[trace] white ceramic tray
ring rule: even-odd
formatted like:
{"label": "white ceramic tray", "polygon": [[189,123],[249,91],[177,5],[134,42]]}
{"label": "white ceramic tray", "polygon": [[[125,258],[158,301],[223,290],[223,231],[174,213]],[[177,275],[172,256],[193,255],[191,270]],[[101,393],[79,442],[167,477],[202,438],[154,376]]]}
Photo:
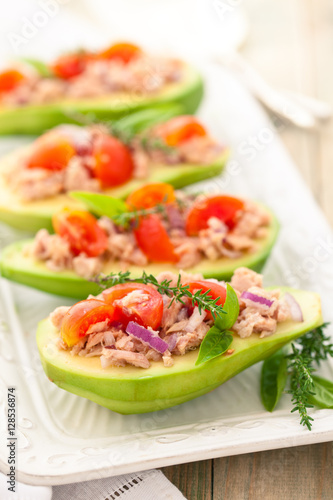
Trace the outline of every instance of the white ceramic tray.
{"label": "white ceramic tray", "polygon": [[[86,400],[59,389],[45,377],[40,364],[34,339],[37,322],[58,305],[71,302],[2,281],[1,286],[0,379],[0,400],[1,432],[0,469],[6,472],[7,450],[5,446],[5,405],[7,386],[15,386],[17,391],[18,443],[18,479],[31,484],[58,484],[86,480],[183,462],[332,440],[333,436],[333,412],[329,410],[312,410],[315,421],[311,432],[300,426],[298,416],[290,413],[291,406],[287,395],[283,396],[277,410],[271,414],[264,411],[259,398],[259,366],[254,366],[214,391],[195,400],[167,410],[138,416],[121,416]],[[211,68],[205,68],[208,83],[208,97],[201,114],[220,139],[231,145],[235,153],[224,176],[206,183],[205,188],[212,192],[226,191],[255,198],[269,204],[277,214],[282,226],[280,238],[265,271],[265,284],[285,284],[321,292],[325,319],[332,321],[333,237],[330,229],[281,144],[271,124],[254,101],[231,75]],[[2,228],[1,241],[5,243],[19,237],[8,229]],[[259,141],[260,150],[248,145],[251,135]],[[326,375],[333,377],[333,364],[326,364]]]}

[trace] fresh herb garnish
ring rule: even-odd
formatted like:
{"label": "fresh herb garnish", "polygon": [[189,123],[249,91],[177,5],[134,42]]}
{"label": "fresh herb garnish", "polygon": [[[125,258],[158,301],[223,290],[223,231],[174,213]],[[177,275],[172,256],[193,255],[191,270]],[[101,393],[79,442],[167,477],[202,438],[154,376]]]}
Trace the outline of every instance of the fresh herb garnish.
{"label": "fresh herb garnish", "polygon": [[200,346],[199,354],[197,360],[195,364],[199,365],[206,362],[211,360],[219,356],[227,351],[233,340],[233,336],[231,332],[227,331],[222,331],[214,325],[210,329],[205,336]]}
{"label": "fresh herb garnish", "polygon": [[48,77],[54,77],[54,74],[51,69],[47,64],[40,60],[29,58],[21,58],[22,61],[28,64],[34,68],[40,76],[47,78]]}
{"label": "fresh herb garnish", "polygon": [[314,375],[312,377],[314,384],[314,394],[309,396],[309,403],[319,407],[320,408],[333,409],[333,382],[318,376]]}
{"label": "fresh herb garnish", "polygon": [[312,373],[314,369],[312,365],[312,360],[311,356],[307,355],[302,352],[302,348],[299,348],[292,344],[292,353],[287,356],[289,361],[288,366],[288,370],[290,373],[290,389],[286,392],[292,395],[292,400],[293,406],[292,413],[298,411],[301,418],[300,423],[305,426],[310,430],[311,430],[313,418],[308,415],[307,409],[314,406],[308,403],[309,396],[314,395],[313,388],[314,390],[314,385],[312,377]]}
{"label": "fresh herb garnish", "polygon": [[232,287],[227,283],[227,290],[226,299],[223,308],[225,314],[222,316],[215,317],[215,322],[212,328],[206,334],[200,346],[199,354],[196,362],[196,366],[211,360],[227,351],[233,340],[233,336],[231,332],[227,331],[234,325],[239,313],[239,304],[237,295]]}
{"label": "fresh herb garnish", "polygon": [[[166,221],[168,218],[168,214],[166,208],[166,204],[162,202],[151,208],[145,209],[129,210],[128,205],[122,200],[104,194],[76,191],[72,191],[69,195],[73,198],[84,203],[93,213],[100,216],[104,215],[109,217],[116,225],[126,229],[131,226],[135,228],[139,225],[140,218],[152,214],[161,214]],[[175,202],[179,206],[182,202],[177,198]]]}
{"label": "fresh herb garnish", "polygon": [[116,121],[106,121],[98,120],[94,114],[84,114],[77,111],[71,111],[67,113],[73,120],[83,126],[89,126],[96,125],[107,130],[112,136],[118,139],[124,144],[130,148],[135,141],[144,150],[148,152],[160,150],[166,153],[170,153],[176,149],[169,145],[161,138],[151,136],[150,131],[155,124],[165,121],[179,113],[179,107],[171,107],[163,113],[157,109],[146,110],[140,111],[124,117]]}
{"label": "fresh herb garnish", "polygon": [[[308,409],[316,405],[321,407],[330,408],[333,403],[333,383],[325,379],[312,375],[315,370],[314,364],[320,365],[322,361],[333,355],[333,345],[330,341],[330,337],[324,335],[324,329],[328,326],[328,322],[303,335],[297,342],[291,344],[292,352],[287,355],[281,355],[281,351],[266,360],[263,367],[261,386],[268,384],[277,386],[279,383],[278,377],[282,377],[281,370],[285,372],[290,378],[290,389],[286,392],[291,394],[293,406],[292,412],[298,411],[300,415],[300,423],[311,430],[313,418],[308,413]],[[267,396],[267,392],[262,393],[262,399],[265,407],[269,406],[273,409],[282,393],[276,395],[276,399],[273,406]],[[283,368],[279,367],[279,362],[283,364]],[[269,375],[268,380],[264,379]]]}
{"label": "fresh herb garnish", "polygon": [[288,375],[287,372],[287,361],[285,349],[282,348],[270,357],[264,361],[261,374],[261,399],[266,410],[272,412],[279,400],[285,388]]}
{"label": "fresh herb garnish", "polygon": [[210,312],[214,319],[220,318],[226,313],[221,305],[217,303],[219,301],[219,297],[213,299],[210,295],[211,289],[203,293],[201,289],[194,293],[190,292],[189,285],[183,285],[181,282],[181,275],[179,274],[176,286],[171,285],[172,281],[165,279],[160,284],[154,276],[143,271],[142,276],[137,278],[132,278],[130,271],[125,271],[127,272],[113,273],[106,276],[99,276],[92,281],[96,282],[103,289],[127,282],[141,283],[155,286],[158,292],[172,298],[170,305],[175,301],[184,304],[184,299],[189,298],[193,306],[197,306],[200,313],[205,310]]}
{"label": "fresh herb garnish", "polygon": [[167,213],[165,207],[166,206],[162,204],[158,204],[152,208],[146,209],[141,209],[130,211],[124,212],[111,217],[114,223],[118,226],[125,228],[125,229],[131,227],[135,229],[139,226],[140,218],[148,215],[155,214],[162,214],[166,219]]}
{"label": "fresh herb garnish", "polygon": [[128,211],[128,208],[125,202],[119,199],[109,196],[103,194],[86,192],[82,191],[71,191],[70,194],[71,197],[79,201],[84,203],[90,211],[99,216],[103,216],[104,215],[112,219]]}

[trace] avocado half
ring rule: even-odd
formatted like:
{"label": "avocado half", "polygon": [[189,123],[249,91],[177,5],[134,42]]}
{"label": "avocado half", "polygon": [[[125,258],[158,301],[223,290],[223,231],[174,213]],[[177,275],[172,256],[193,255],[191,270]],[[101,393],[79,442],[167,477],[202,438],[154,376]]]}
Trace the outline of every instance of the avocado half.
{"label": "avocado half", "polygon": [[[0,269],[3,277],[53,294],[84,299],[90,294],[99,293],[100,289],[97,284],[80,277],[72,271],[55,272],[48,269],[44,262],[39,262],[24,253],[24,248],[33,242],[30,240],[24,240],[10,245],[4,248],[0,257]],[[272,222],[265,239],[257,240],[258,250],[254,253],[248,253],[237,259],[222,258],[215,261],[204,259],[197,265],[185,271],[191,273],[201,273],[206,278],[215,278],[221,280],[230,280],[236,268],[244,266],[259,272],[263,267],[277,238],[279,225],[276,218],[272,215]],[[157,275],[165,270],[178,274],[179,269],[171,264],[165,263],[151,263],[145,267],[129,266],[128,269],[133,277],[142,275],[143,268],[149,274]],[[117,262],[108,262],[101,271],[105,274],[122,271],[123,267]]]}
{"label": "avocado half", "polygon": [[[71,198],[66,193],[40,200],[27,202],[22,201],[16,194],[11,191],[5,181],[4,174],[10,171],[29,154],[30,145],[12,153],[1,159],[0,164],[0,221],[20,230],[35,232],[42,228],[53,231],[51,219],[53,214],[65,207],[85,210],[84,204]],[[180,164],[176,165],[154,164],[150,165],[150,172],[147,178],[140,180],[132,180],[121,186],[103,191],[104,194],[123,199],[139,187],[150,182],[165,182],[171,184],[176,188],[181,188],[190,184],[214,177],[221,173],[229,156],[229,152],[226,148],[217,159],[211,165],[202,165]]]}
{"label": "avocado half", "polygon": [[96,119],[118,119],[124,116],[146,108],[153,108],[162,104],[175,103],[181,104],[185,114],[191,114],[195,112],[203,96],[203,80],[199,73],[192,67],[184,63],[183,77],[181,81],[167,84],[157,94],[146,96],[136,93],[129,93],[119,92],[97,98],[75,99],[68,99],[50,103],[37,105],[29,105],[17,107],[0,107],[0,135],[15,134],[38,134],[50,128],[63,123],[78,123],[77,113],[88,114]]}
{"label": "avocado half", "polygon": [[299,303],[303,311],[304,319],[302,323],[287,321],[279,324],[276,333],[261,340],[257,334],[242,340],[236,333],[229,349],[235,349],[232,354],[218,357],[199,366],[194,366],[198,353],[198,349],[189,352],[183,356],[175,356],[175,365],[170,368],[165,368],[162,362],[152,362],[151,367],[146,370],[130,366],[126,367],[112,367],[102,370],[99,358],[85,358],[71,355],[68,351],[62,351],[57,348],[58,333],[49,319],[44,320],[38,325],[37,342],[40,356],[44,370],[49,379],[61,388],[88,399],[119,413],[126,414],[135,414],[160,410],[183,403],[202,395],[216,388],[229,379],[250,366],[270,356],[281,347],[322,323],[320,299],[318,295],[310,292],[281,288],[282,291],[291,293]]}

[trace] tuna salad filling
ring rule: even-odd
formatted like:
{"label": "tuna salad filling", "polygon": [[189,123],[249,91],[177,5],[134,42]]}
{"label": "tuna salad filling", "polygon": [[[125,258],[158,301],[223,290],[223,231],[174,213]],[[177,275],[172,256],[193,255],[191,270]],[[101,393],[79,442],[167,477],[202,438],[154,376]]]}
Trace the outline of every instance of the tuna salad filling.
{"label": "tuna salad filling", "polygon": [[[174,357],[184,355],[189,351],[199,347],[214,322],[210,312],[198,308],[187,298],[179,303],[169,296],[160,294],[153,285],[135,285],[122,284],[106,289],[99,296],[91,297],[71,307],[59,307],[50,314],[50,319],[59,333],[58,348],[70,351],[73,356],[93,357],[99,356],[102,368],[131,365],[148,369],[152,361],[163,362],[164,366],[171,367],[174,363]],[[286,299],[280,296],[280,290],[267,291],[262,286],[262,276],[246,268],[237,268],[230,282],[239,299],[239,315],[231,331],[243,339],[254,335],[264,338],[274,334],[279,323],[292,318],[291,309]],[[202,275],[192,275],[181,272],[181,283],[189,286],[190,290],[206,286],[214,298],[226,297],[226,283],[215,280],[203,280]],[[166,272],[157,276],[158,283],[168,280],[171,286],[177,286],[178,275]],[[230,349],[223,355],[232,355],[234,349]]]}
{"label": "tuna salad filling", "polygon": [[54,216],[53,223],[56,234],[51,234],[45,229],[41,229],[36,235],[33,243],[26,246],[25,254],[39,261],[43,261],[50,270],[57,271],[71,270],[85,279],[89,279],[100,273],[108,263],[119,262],[123,271],[132,265],[143,267],[152,262],[169,262],[181,269],[191,268],[204,259],[212,261],[223,258],[234,259],[256,252],[263,239],[267,238],[272,218],[269,212],[256,203],[226,196],[209,197],[202,195],[191,195],[181,191],[173,191],[172,186],[160,183],[147,185],[132,193],[126,202],[130,207],[132,199],[140,211],[139,196],[146,200],[149,198],[147,191],[166,190],[175,197],[172,202],[141,210],[142,216],[138,217],[139,211],[125,213],[125,221],[119,216],[113,220],[105,216],[97,219],[87,212],[75,211],[64,211]]}
{"label": "tuna salad filling", "polygon": [[[65,99],[95,98],[120,93],[129,93],[138,99],[146,95],[154,95],[170,84],[181,81],[184,75],[184,63],[176,59],[150,56],[131,44],[118,44],[100,53],[90,53],[83,51],[62,56],[52,64],[47,66],[40,62],[39,67],[28,62],[17,67],[6,70],[0,73],[0,103],[6,106],[19,106],[50,103]],[[43,64],[44,72],[37,71]]]}
{"label": "tuna salad filling", "polygon": [[44,199],[74,190],[97,192],[122,185],[133,179],[144,179],[148,177],[153,166],[186,164],[197,165],[208,165],[214,162],[224,149],[211,138],[203,127],[192,116],[180,116],[170,120],[162,125],[156,126],[141,134],[128,138],[123,134],[116,138],[105,125],[93,125],[86,127],[74,125],[61,125],[44,134],[22,153],[15,166],[11,165],[5,173],[5,181],[9,188],[24,202]]}

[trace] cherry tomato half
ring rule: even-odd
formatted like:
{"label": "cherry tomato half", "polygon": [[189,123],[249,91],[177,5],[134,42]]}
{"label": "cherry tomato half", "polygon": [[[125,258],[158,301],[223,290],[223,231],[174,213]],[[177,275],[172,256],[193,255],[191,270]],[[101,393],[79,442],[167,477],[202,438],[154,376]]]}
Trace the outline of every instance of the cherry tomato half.
{"label": "cherry tomato half", "polygon": [[236,198],[228,196],[213,196],[215,197],[207,198],[194,204],[187,215],[186,226],[186,233],[190,236],[194,236],[198,234],[200,230],[208,228],[208,221],[211,217],[215,217],[224,222],[230,230],[235,226],[237,213],[244,208],[244,202]]}
{"label": "cherry tomato half", "polygon": [[168,145],[173,147],[178,145],[194,137],[204,136],[208,135],[205,129],[196,119],[196,118],[190,115],[185,115],[181,116],[178,116],[168,121],[160,127],[160,132],[165,141]]}
{"label": "cherry tomato half", "polygon": [[104,230],[98,225],[95,217],[88,212],[77,210],[71,210],[65,209],[60,212],[55,214],[52,219],[53,226],[56,233],[68,241],[72,252],[76,255],[84,253],[89,257],[95,257],[100,255],[107,249],[108,243],[108,239]]}
{"label": "cherry tomato half", "polygon": [[0,73],[0,94],[8,92],[12,90],[22,83],[25,78],[25,76],[20,72],[14,69],[10,69]]}
{"label": "cherry tomato half", "polygon": [[78,53],[67,54],[60,56],[53,64],[51,68],[54,74],[59,78],[67,80],[79,75],[85,70],[87,63],[91,57],[88,53],[83,51]]}
{"label": "cherry tomato half", "polygon": [[77,303],[70,308],[65,315],[61,327],[61,337],[66,344],[70,347],[74,345],[87,335],[87,331],[91,325],[108,320],[113,322],[115,311],[113,306],[101,300],[95,299],[88,299]]}
{"label": "cherry tomato half", "polygon": [[122,43],[118,43],[113,45],[107,49],[101,52],[98,57],[105,59],[116,59],[120,60],[126,64],[134,59],[140,55],[142,51],[139,47],[133,44],[124,42]]}
{"label": "cherry tomato half", "polygon": [[129,149],[121,142],[117,139],[111,136],[105,135],[99,140],[94,149],[93,153],[95,160],[94,174],[100,181],[103,188],[107,188],[117,186],[125,183],[132,178],[134,169],[134,163]]}
{"label": "cherry tomato half", "polygon": [[[117,285],[108,289],[103,292],[103,298],[107,303],[112,305],[115,307],[116,319],[122,322],[124,327],[126,327],[129,321],[134,321],[145,327],[149,326],[154,329],[157,329],[161,324],[163,312],[163,300],[161,294],[151,286],[138,283],[126,283]],[[114,302],[121,299],[122,299],[134,291],[140,291],[150,297],[146,300],[141,302],[133,298],[132,302],[129,300],[125,307],[121,307]]]}
{"label": "cherry tomato half", "polygon": [[[194,293],[198,291],[198,290],[202,290],[202,294],[210,290],[209,297],[214,299],[219,298],[216,304],[223,306],[225,302],[226,298],[226,290],[223,286],[213,282],[203,281],[194,281],[189,283],[189,292]],[[208,313],[207,318],[213,319],[212,315],[209,310]]]}
{"label": "cherry tomato half", "polygon": [[75,155],[76,151],[69,141],[58,136],[57,138],[41,140],[36,145],[35,151],[31,155],[27,163],[27,168],[41,168],[53,171],[59,171],[66,168],[71,158]]}
{"label": "cherry tomato half", "polygon": [[169,262],[173,263],[177,262],[178,258],[174,251],[174,247],[159,217],[155,214],[151,214],[141,218],[138,228],[134,231],[135,237],[139,247],[151,262]]}
{"label": "cherry tomato half", "polygon": [[165,183],[150,183],[132,192],[128,197],[126,201],[129,206],[138,209],[146,209],[151,208],[159,204],[166,203],[172,203],[176,199],[173,186],[169,184]]}

